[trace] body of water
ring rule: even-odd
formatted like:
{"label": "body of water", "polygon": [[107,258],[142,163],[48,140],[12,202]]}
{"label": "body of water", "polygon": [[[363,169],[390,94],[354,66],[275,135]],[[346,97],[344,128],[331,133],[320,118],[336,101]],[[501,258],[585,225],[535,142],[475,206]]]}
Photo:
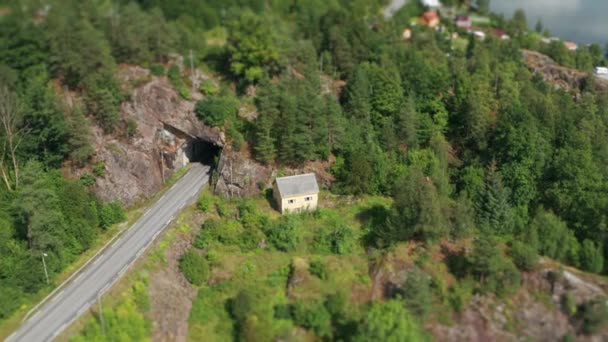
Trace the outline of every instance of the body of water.
{"label": "body of water", "polygon": [[518,8],[524,9],[526,13],[530,27],[533,31],[538,19],[541,19],[545,28],[550,30],[551,34],[566,40],[571,40],[580,44],[591,43],[598,43],[603,45],[608,42],[608,0],[490,0],[490,7],[493,12],[503,14],[509,19]]}

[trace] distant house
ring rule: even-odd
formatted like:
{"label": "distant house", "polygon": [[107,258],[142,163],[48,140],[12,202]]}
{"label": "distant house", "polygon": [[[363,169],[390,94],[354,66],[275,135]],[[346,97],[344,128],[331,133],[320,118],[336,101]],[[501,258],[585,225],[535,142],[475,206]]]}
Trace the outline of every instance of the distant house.
{"label": "distant house", "polygon": [[473,31],[473,36],[478,39],[480,40],[484,40],[486,37],[486,36],[485,32],[481,31]]}
{"label": "distant house", "polygon": [[455,23],[457,27],[457,28],[468,31],[472,29],[472,21],[469,16],[463,15],[456,17]]}
{"label": "distant house", "polygon": [[507,40],[511,38],[510,37],[504,30],[499,29],[495,29],[493,32],[495,36],[503,40]]}
{"label": "distant house", "polygon": [[423,7],[424,6],[433,9],[437,9],[442,6],[439,0],[422,0]]}
{"label": "distant house", "polygon": [[564,44],[568,50],[569,50],[573,51],[578,49],[578,48],[577,44],[571,41],[568,41],[564,42]]}
{"label": "distant house", "polygon": [[596,68],[595,66],[595,74],[598,75],[608,75],[608,67],[597,66]]}
{"label": "distant house", "polygon": [[434,11],[428,11],[424,13],[420,19],[421,24],[433,28],[437,27],[439,25],[440,21],[439,15]]}
{"label": "distant house", "polygon": [[314,172],[313,173],[276,178],[273,189],[273,194],[276,201],[282,214],[293,212],[298,212],[316,209],[318,204],[318,197],[319,189]]}

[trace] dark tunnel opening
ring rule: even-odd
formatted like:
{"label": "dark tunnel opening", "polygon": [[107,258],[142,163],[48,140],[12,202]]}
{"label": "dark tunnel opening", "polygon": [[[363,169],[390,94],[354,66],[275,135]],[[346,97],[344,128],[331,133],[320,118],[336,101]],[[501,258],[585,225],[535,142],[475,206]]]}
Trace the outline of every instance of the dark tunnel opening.
{"label": "dark tunnel opening", "polygon": [[187,157],[191,163],[199,163],[210,166],[213,170],[215,167],[221,151],[221,147],[214,144],[201,139],[192,139],[187,145],[185,152]]}

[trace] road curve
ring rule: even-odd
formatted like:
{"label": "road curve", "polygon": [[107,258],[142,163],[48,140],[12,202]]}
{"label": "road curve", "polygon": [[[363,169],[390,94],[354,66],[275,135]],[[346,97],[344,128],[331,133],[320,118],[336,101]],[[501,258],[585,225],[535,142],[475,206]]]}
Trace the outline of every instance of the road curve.
{"label": "road curve", "polygon": [[135,260],[139,257],[158,235],[175,217],[185,206],[193,202],[201,189],[209,180],[210,167],[195,163],[185,175],[180,179],[130,228],[62,290],[45,304],[41,309],[28,320],[12,335],[5,341],[10,342],[22,341],[27,342],[49,341],[53,339],[96,302],[98,296],[103,294],[114,282],[118,280]]}

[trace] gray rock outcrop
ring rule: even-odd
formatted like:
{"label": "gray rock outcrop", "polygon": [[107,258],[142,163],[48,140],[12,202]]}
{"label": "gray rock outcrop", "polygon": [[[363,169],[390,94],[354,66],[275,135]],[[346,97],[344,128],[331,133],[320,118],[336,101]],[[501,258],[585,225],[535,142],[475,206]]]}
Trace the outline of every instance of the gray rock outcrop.
{"label": "gray rock outcrop", "polygon": [[[119,131],[111,136],[104,134],[100,128],[94,126],[92,139],[96,150],[95,159],[105,165],[105,175],[96,179],[94,189],[100,198],[106,201],[121,200],[125,205],[130,206],[151,196],[161,189],[164,179],[168,178],[178,169],[186,165],[189,161],[187,150],[191,141],[197,139],[222,147],[225,143],[225,137],[219,128],[211,128],[203,125],[193,113],[195,102],[182,99],[173,88],[166,77],[152,77],[147,69],[131,66],[122,67],[117,77],[124,84],[137,84],[130,92],[130,99],[121,105],[121,110],[124,127],[129,122],[136,127],[136,133],[130,137]],[[80,174],[88,171],[79,169]]]}

